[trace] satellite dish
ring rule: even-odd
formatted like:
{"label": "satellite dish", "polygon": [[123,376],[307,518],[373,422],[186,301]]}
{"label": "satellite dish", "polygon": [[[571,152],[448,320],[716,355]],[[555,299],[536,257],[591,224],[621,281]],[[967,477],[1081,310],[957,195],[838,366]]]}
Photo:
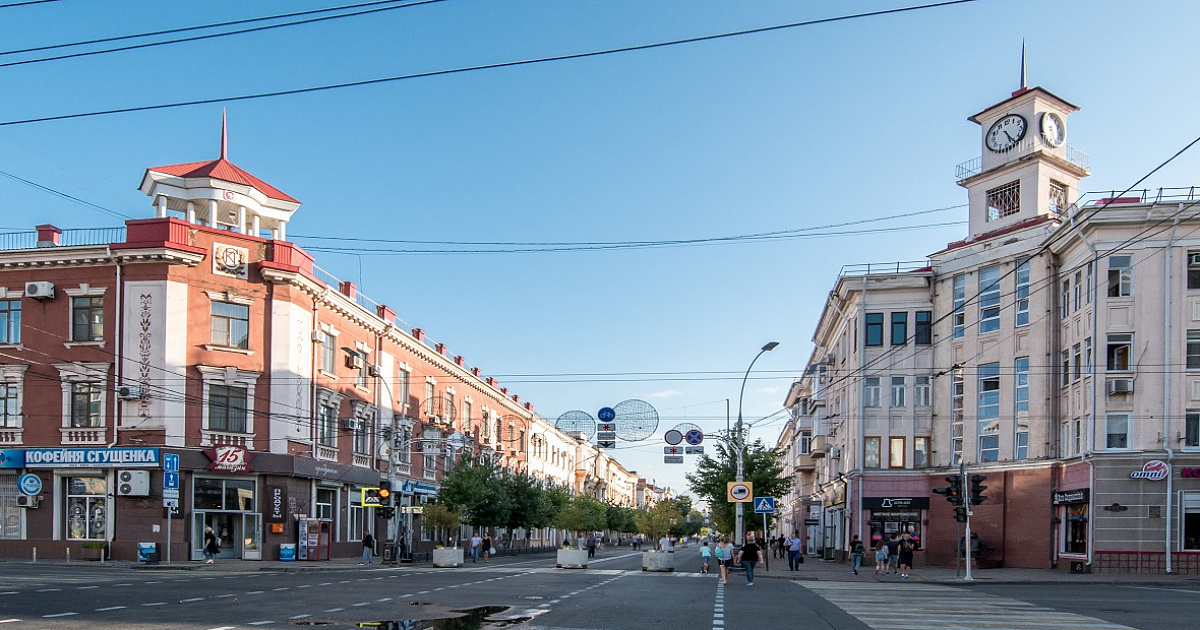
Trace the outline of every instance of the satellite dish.
{"label": "satellite dish", "polygon": [[658,426],[659,417],[657,411],[647,402],[636,399],[622,401],[614,406],[617,437],[622,440],[631,442],[645,440],[653,434]]}
{"label": "satellite dish", "polygon": [[584,411],[578,410],[572,410],[566,412],[559,416],[555,423],[555,427],[566,434],[574,436],[580,434],[584,436],[581,441],[587,441],[591,439],[596,431],[596,422],[591,415]]}

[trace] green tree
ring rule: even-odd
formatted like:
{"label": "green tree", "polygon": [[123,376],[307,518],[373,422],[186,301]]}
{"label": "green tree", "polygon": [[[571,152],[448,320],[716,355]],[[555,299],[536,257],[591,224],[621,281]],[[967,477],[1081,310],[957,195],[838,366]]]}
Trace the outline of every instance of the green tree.
{"label": "green tree", "polygon": [[463,456],[453,465],[444,478],[438,494],[439,501],[454,509],[460,510],[465,516],[466,522],[474,527],[503,526],[508,522],[512,508],[512,500],[498,468],[490,458]]}
{"label": "green tree", "polygon": [[557,515],[555,525],[559,528],[568,530],[578,534],[602,530],[606,524],[606,509],[603,503],[591,497],[584,495],[576,495],[570,501]]}
{"label": "green tree", "polygon": [[635,511],[631,508],[610,504],[606,504],[606,525],[609,530],[621,533],[630,533],[636,531],[636,525],[634,521],[634,515]]}
{"label": "green tree", "polygon": [[501,485],[509,506],[508,517],[502,524],[511,530],[524,528],[526,532],[526,546],[532,529],[549,526],[551,516],[542,482],[525,473],[518,473],[501,476]]}
{"label": "green tree", "polygon": [[[425,525],[435,531],[435,543],[441,544],[444,539],[443,535],[446,531],[455,529],[462,523],[463,515],[461,511],[454,509],[443,503],[426,503],[422,509],[422,519]],[[446,544],[453,544],[453,540],[448,540]]]}
{"label": "green tree", "polygon": [[669,533],[677,532],[679,526],[683,521],[683,516],[679,514],[676,504],[670,501],[664,501],[656,504],[647,510],[640,511],[636,517],[638,530],[647,535],[652,543],[656,543],[658,539]]}
{"label": "green tree", "polygon": [[[716,447],[716,457],[702,456],[698,462],[694,473],[688,473],[686,477],[691,492],[709,503],[713,525],[719,532],[735,532],[735,504],[727,501],[728,482],[736,481],[736,451],[725,442],[717,442]],[[765,446],[760,439],[747,444],[743,459],[745,480],[752,482],[755,496],[782,497],[790,488],[791,480],[783,477],[778,452]],[[761,518],[755,519],[752,506],[747,505],[746,530],[751,531],[761,527]]]}

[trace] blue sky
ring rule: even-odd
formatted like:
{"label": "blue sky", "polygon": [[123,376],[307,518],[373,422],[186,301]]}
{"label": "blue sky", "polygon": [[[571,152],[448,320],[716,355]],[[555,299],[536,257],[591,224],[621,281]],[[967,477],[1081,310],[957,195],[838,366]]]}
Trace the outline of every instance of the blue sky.
{"label": "blue sky", "polygon": [[[614,456],[648,477],[681,489],[689,465],[663,465],[660,432],[686,421],[713,432],[725,427],[727,402],[736,418],[741,376],[763,342],[782,344],[759,360],[745,391],[744,416],[753,421],[779,411],[788,385],[805,364],[816,319],[842,265],[917,260],[966,235],[966,193],[954,183],[954,166],[980,154],[980,130],[965,118],[1005,98],[1018,87],[1021,40],[1028,48],[1029,80],[1082,107],[1068,122],[1068,142],[1092,155],[1085,190],[1125,189],[1200,134],[1195,112],[1198,3],[990,0],[631,52],[415,79],[298,95],[23,124],[11,121],[259,93],[641,45],[906,6],[900,2],[853,0],[838,2],[675,0],[447,0],[365,16],[110,54],[0,67],[0,172],[81,200],[87,205],[0,175],[0,225],[9,231],[49,222],[64,228],[119,225],[124,218],[151,216],[150,200],[136,190],[145,167],[217,158],[222,107],[228,108],[230,160],[303,202],[288,235],[307,248],[341,248],[318,254],[318,265],[360,289],[506,385],[550,420],[573,408],[591,412],[626,399],[645,399],[661,412],[659,433],[645,444],[621,444]],[[0,52],[332,6],[317,1],[197,3],[180,12],[174,2],[64,0],[0,9],[6,29]],[[882,218],[942,208],[946,211],[843,228],[879,233],[595,251],[362,255],[361,249],[414,249],[414,245],[318,240],[314,236],[467,243],[579,243],[716,239]],[[1189,151],[1141,186],[1191,186],[1200,158]],[[750,436],[774,441],[779,415],[758,423]],[[1,65],[47,53],[0,54]]]}

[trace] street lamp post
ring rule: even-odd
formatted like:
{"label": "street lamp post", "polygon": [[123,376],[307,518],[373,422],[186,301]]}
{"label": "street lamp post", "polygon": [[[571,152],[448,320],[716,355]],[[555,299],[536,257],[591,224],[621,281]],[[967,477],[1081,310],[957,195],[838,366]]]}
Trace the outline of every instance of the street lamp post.
{"label": "street lamp post", "polygon": [[[780,343],[772,341],[765,344],[751,362],[744,376],[739,395],[739,409],[736,427],[737,435],[736,439],[737,457],[736,481],[740,482],[744,481],[744,450],[743,417],[742,410],[745,386],[755,362],[766,352],[773,350]],[[738,502],[735,507],[736,515],[735,538],[739,543],[744,540],[744,502]]]}
{"label": "street lamp post", "polygon": [[[393,509],[392,516],[388,519],[386,543],[390,553],[390,562],[394,564],[398,562],[397,551],[399,540],[399,533],[395,510],[395,499],[391,497],[395,495],[397,487],[395,474],[397,439],[397,426],[396,413],[392,391],[386,379],[382,377],[380,366],[371,364],[369,374],[375,377],[378,383],[382,385],[387,393],[388,407],[391,411],[390,427],[388,432],[389,458],[387,472],[388,487],[391,493],[388,500]],[[402,403],[401,414],[407,410],[407,403]]]}

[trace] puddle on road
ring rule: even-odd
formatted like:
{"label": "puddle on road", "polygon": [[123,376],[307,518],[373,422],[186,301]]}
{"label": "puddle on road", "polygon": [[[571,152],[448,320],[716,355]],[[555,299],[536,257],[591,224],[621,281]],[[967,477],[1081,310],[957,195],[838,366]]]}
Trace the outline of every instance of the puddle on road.
{"label": "puddle on road", "polygon": [[[452,618],[392,620],[350,623],[350,627],[371,628],[382,630],[496,630],[530,621],[533,617],[529,616],[495,619],[490,620],[487,618],[510,609],[505,606],[486,606],[477,608],[452,610],[449,612],[460,615]],[[348,622],[327,620],[301,620],[292,623],[298,626],[346,626]]]}

